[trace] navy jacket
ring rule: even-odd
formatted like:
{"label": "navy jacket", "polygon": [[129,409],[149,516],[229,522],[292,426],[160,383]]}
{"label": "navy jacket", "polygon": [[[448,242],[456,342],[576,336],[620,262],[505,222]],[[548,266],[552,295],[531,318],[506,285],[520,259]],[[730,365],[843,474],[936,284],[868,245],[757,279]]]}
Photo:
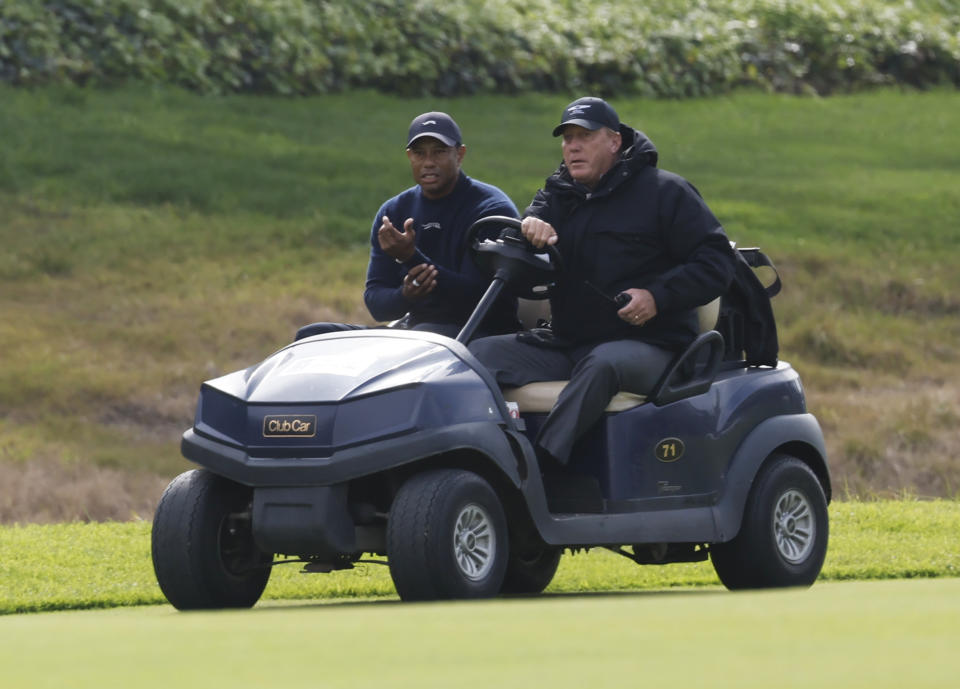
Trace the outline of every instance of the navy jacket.
{"label": "navy jacket", "polygon": [[[667,349],[681,350],[698,335],[695,309],[725,292],[735,272],[735,257],[725,232],[696,189],[680,176],[657,168],[658,153],[644,133],[622,125],[620,131],[623,141],[619,159],[593,190],[573,180],[564,163],[547,181],[525,213],[550,222],[558,233],[558,247],[566,263],[550,301],[555,335],[579,343],[636,338]],[[648,289],[655,299],[658,315],[641,327],[632,326],[616,316],[617,308],[585,283],[589,282],[611,297],[628,288]]]}
{"label": "navy jacket", "polygon": [[[454,190],[444,198],[433,200],[425,197],[417,184],[385,202],[378,211],[373,221],[371,236],[371,249],[364,300],[373,318],[379,321],[387,321],[399,318],[410,312],[414,323],[447,323],[464,324],[490,283],[492,277],[483,275],[465,253],[465,236],[468,229],[477,219],[492,215],[518,217],[517,209],[511,200],[497,187],[472,179],[462,172]],[[377,234],[384,214],[401,231],[406,218],[413,217],[416,234],[416,254],[402,266],[380,249]],[[421,263],[433,264],[438,268],[437,285],[433,292],[423,299],[408,301],[402,295],[402,281],[408,270]],[[516,331],[520,327],[516,315],[517,299],[501,295],[481,326],[484,334],[496,334]]]}

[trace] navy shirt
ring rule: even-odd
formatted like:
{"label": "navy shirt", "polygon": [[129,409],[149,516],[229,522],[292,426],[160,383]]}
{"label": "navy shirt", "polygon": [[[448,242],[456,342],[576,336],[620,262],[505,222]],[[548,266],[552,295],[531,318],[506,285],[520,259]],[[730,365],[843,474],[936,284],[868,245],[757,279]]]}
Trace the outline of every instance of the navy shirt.
{"label": "navy shirt", "polygon": [[[378,211],[373,221],[371,236],[371,249],[364,300],[373,318],[379,321],[395,320],[410,312],[415,323],[465,323],[490,283],[492,277],[481,274],[465,251],[465,235],[470,226],[480,218],[493,215],[520,217],[513,202],[497,187],[470,178],[461,171],[453,192],[439,199],[425,197],[419,185],[413,186],[385,202]],[[380,249],[378,231],[385,215],[401,232],[406,218],[413,218],[416,235],[416,254],[402,265]],[[438,270],[436,288],[424,298],[409,301],[402,296],[402,281],[408,270],[421,263],[433,264]],[[512,332],[519,327],[516,316],[516,299],[500,296],[482,325],[484,333]]]}

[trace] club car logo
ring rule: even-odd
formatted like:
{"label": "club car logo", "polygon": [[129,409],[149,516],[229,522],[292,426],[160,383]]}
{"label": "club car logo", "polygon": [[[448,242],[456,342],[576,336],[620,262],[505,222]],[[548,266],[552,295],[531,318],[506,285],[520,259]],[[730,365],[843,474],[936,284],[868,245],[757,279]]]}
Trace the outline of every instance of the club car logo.
{"label": "club car logo", "polygon": [[263,437],[314,437],[316,433],[317,417],[313,415],[266,415],[263,422]]}
{"label": "club car logo", "polygon": [[670,437],[672,438],[666,438],[658,442],[655,448],[655,454],[658,460],[662,462],[673,462],[678,460],[684,455],[685,447],[683,441],[678,438]]}

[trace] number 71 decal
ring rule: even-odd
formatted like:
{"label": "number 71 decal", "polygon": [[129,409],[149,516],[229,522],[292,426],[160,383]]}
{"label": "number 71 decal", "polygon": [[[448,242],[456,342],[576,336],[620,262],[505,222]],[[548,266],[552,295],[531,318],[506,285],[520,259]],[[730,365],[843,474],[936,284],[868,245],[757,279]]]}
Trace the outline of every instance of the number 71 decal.
{"label": "number 71 decal", "polygon": [[684,455],[685,447],[683,441],[678,438],[666,438],[658,442],[655,448],[655,454],[658,460],[662,462],[673,462],[678,460]]}

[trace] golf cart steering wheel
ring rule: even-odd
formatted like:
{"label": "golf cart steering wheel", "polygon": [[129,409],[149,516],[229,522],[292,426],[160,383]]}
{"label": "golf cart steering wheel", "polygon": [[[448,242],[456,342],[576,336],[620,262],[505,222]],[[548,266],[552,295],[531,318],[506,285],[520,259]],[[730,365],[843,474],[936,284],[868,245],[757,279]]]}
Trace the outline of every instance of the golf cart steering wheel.
{"label": "golf cart steering wheel", "polygon": [[[483,272],[503,279],[508,292],[517,297],[528,299],[546,299],[549,295],[549,289],[556,281],[557,275],[563,270],[563,261],[555,245],[549,245],[539,248],[531,244],[522,234],[520,220],[506,216],[487,216],[476,221],[467,231],[465,246],[475,264]],[[497,239],[479,239],[481,230],[488,230],[500,228]]]}

